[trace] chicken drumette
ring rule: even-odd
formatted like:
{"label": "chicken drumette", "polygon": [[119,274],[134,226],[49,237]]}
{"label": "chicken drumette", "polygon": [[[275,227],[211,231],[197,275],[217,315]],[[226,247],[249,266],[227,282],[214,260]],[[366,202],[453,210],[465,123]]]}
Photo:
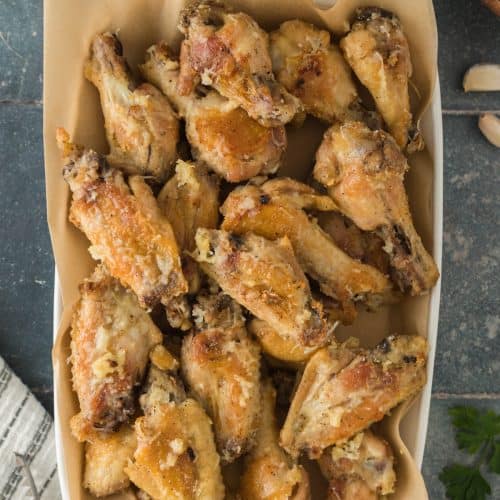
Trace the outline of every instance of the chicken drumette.
{"label": "chicken drumette", "polygon": [[301,107],[299,100],[287,92],[283,86],[275,81],[269,50],[269,37],[250,16],[244,13],[233,13],[220,3],[209,1],[195,4],[183,10],[179,27],[186,37],[181,46],[180,59],[180,73],[178,88],[181,94],[186,95],[190,94],[198,82],[214,87],[219,93],[238,104],[253,118],[266,127],[272,127],[282,125],[290,121]]}
{"label": "chicken drumette", "polygon": [[72,419],[72,431],[80,441],[86,440],[93,430],[111,431],[128,421],[135,412],[135,390],[142,381],[150,349],[162,341],[162,335],[149,316],[140,306],[133,292],[125,289],[99,265],[91,276],[80,285],[80,299],[75,308],[72,320],[71,339],[71,358],[73,386],[77,394],[81,412]]}
{"label": "chicken drumette", "polygon": [[346,440],[380,420],[395,406],[414,395],[422,388],[426,380],[427,342],[422,336],[389,336],[373,350],[343,347],[339,348],[331,347],[323,349],[314,354],[307,364],[293,400],[280,436],[282,446],[294,457],[305,451],[311,458],[318,458],[325,448]]}
{"label": "chicken drumette", "polygon": [[376,269],[351,258],[336,246],[333,240],[304,212],[304,208],[326,211],[337,210],[336,206],[328,196],[322,196],[306,185],[288,178],[280,178],[268,181],[261,186],[249,185],[237,189],[230,193],[221,209],[224,216],[223,229],[239,234],[251,232],[272,240],[285,236],[289,238],[298,261],[304,271],[319,283],[322,292],[338,301],[343,312],[343,322],[351,322],[355,315],[354,302],[360,300],[373,308],[391,296],[391,282]]}
{"label": "chicken drumette", "polygon": [[160,88],[173,104],[182,118],[186,120],[186,133],[194,157],[230,182],[241,182],[257,175],[275,173],[280,166],[286,145],[286,133],[283,125],[267,128],[262,126],[252,118],[240,107],[213,90],[201,89],[192,92],[187,95],[180,95],[177,90],[179,75],[179,63],[170,58],[168,48],[163,42],[150,48],[147,53],[147,60],[140,68],[146,79]]}
{"label": "chicken drumette", "polygon": [[250,449],[254,442],[260,410],[260,364],[259,347],[247,334],[240,306],[227,295],[222,294],[210,295],[203,294],[198,297],[198,303],[193,307],[196,320],[195,330],[184,338],[182,349],[182,365],[185,378],[190,387],[213,421],[218,450],[224,462],[231,462]]}
{"label": "chicken drumette", "polygon": [[[141,404],[145,415],[137,419],[134,426],[137,440],[137,448],[125,471],[132,482],[144,491],[154,500],[168,500],[175,498],[198,500],[212,499],[217,500],[224,498],[224,487],[221,474],[219,457],[216,451],[210,420],[200,405],[194,400],[186,397],[177,373],[177,362],[168,354],[160,356],[160,367],[153,365],[159,360],[152,357],[153,364],[148,376],[147,391],[141,398]],[[164,364],[165,359],[170,362]]]}
{"label": "chicken drumette", "polygon": [[328,500],[377,500],[393,493],[396,480],[394,468],[394,456],[392,450],[387,442],[374,434],[370,429],[356,435],[347,441],[327,449],[319,459],[319,463],[322,473],[329,482]]}
{"label": "chicken drumette", "polygon": [[326,187],[330,195],[342,212],[364,231],[376,231],[385,242],[384,250],[389,254],[391,271],[394,280],[401,290],[416,295],[426,292],[436,283],[439,275],[436,265],[424,246],[414,227],[403,181],[408,165],[406,159],[391,136],[382,130],[373,131],[361,122],[348,122],[332,126],[326,133],[322,143],[316,154],[316,164],[314,168],[314,177]]}
{"label": "chicken drumette", "polygon": [[378,110],[382,116],[400,148],[410,153],[423,149],[424,145],[421,135],[416,127],[412,122],[408,86],[412,71],[412,67],[408,43],[397,17],[393,14],[378,8],[369,7],[358,10],[356,19],[351,28],[350,32],[341,40],[340,45],[346,59],[363,85],[367,87],[373,97]]}
{"label": "chicken drumette", "polygon": [[279,437],[275,419],[275,407],[276,393],[270,382],[265,381],[262,388],[262,411],[260,415],[260,423],[255,446],[245,460],[244,470],[241,481],[239,494],[242,500],[310,500],[309,479],[306,471],[279,446],[278,441]]}
{"label": "chicken drumette", "polygon": [[73,194],[69,214],[70,221],[83,231],[92,244],[89,250],[94,258],[103,262],[110,274],[134,291],[143,307],[152,307],[159,302],[166,304],[174,298],[187,292],[187,284],[182,273],[180,256],[173,231],[168,221],[162,214],[150,189],[141,176],[129,176],[127,185],[120,170],[110,167],[103,157],[91,150],[85,150],[71,143],[68,134],[62,129],[57,130],[57,139],[65,164],[63,175]]}
{"label": "chicken drumette", "polygon": [[122,53],[122,45],[115,34],[105,33],[95,37],[91,45],[90,56],[85,65],[85,75],[99,90],[107,137],[110,149],[108,160],[112,165],[124,169],[127,173],[152,176],[158,181],[165,180],[177,156],[177,143],[179,139],[179,131],[178,120],[168,101],[156,87],[146,83],[136,86]]}
{"label": "chicken drumette", "polygon": [[267,322],[281,337],[290,341],[298,349],[322,346],[329,340],[331,329],[324,317],[321,304],[312,297],[308,282],[294,255],[290,242],[287,238],[271,241],[250,233],[241,236],[223,231],[199,229],[196,236],[197,250],[195,257],[205,272],[229,295],[260,319]]}

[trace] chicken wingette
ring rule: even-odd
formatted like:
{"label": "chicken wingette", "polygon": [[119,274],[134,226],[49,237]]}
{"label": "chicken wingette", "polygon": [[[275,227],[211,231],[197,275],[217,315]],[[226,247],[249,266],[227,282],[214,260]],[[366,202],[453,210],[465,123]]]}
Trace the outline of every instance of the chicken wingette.
{"label": "chicken wingette", "polygon": [[107,137],[110,148],[110,154],[107,159],[111,165],[121,168],[129,174],[137,174],[151,176],[158,182],[165,181],[177,157],[177,144],[179,140],[179,128],[178,119],[165,96],[151,84],[145,83],[137,85],[132,77],[126,61],[123,56],[122,46],[116,34],[104,33],[95,37],[91,44],[90,55],[85,65],[85,75],[99,90]]}
{"label": "chicken wingette", "polygon": [[322,349],[313,355],[306,366],[280,435],[281,445],[294,457],[305,451],[310,458],[318,458],[326,447],[343,442],[381,419],[395,406],[414,395],[424,386],[426,378],[427,342],[422,336],[389,336],[372,350],[343,347],[331,347]]}
{"label": "chicken wingette", "polygon": [[439,276],[436,264],[425,248],[414,227],[404,184],[404,176],[409,167],[406,159],[393,138],[386,132],[379,130],[373,131],[360,121],[334,125],[328,129],[316,154],[316,163],[314,169],[314,177],[327,188],[329,194],[343,213],[364,231],[375,231],[384,241],[384,249],[389,255],[392,278],[402,291],[415,295],[425,293],[433,287]]}
{"label": "chicken wingette", "polygon": [[91,150],[86,150],[70,142],[69,135],[62,129],[57,130],[57,139],[65,165],[63,175],[72,193],[69,218],[72,223],[85,233],[91,244],[89,251],[94,258],[103,262],[110,274],[135,292],[142,306],[150,308],[161,302],[165,305],[174,298],[187,292],[187,283],[182,273],[180,256],[173,231],[167,219],[162,215],[151,190],[142,177],[132,176],[126,182],[121,171],[109,166],[102,156]]}
{"label": "chicken wingette", "polygon": [[240,182],[258,175],[274,174],[280,167],[287,142],[285,129],[283,125],[267,128],[261,125],[247,114],[243,109],[214,90],[194,91],[186,95],[180,95],[177,90],[179,75],[179,63],[170,57],[168,47],[162,42],[148,49],[146,62],[141,66],[142,73],[146,79],[156,85],[170,100],[179,114],[186,121],[186,134],[194,157],[229,182]]}
{"label": "chicken wingette", "polygon": [[269,50],[269,37],[250,16],[242,12],[234,13],[219,2],[207,1],[191,5],[182,12],[179,28],[185,36],[181,46],[180,57],[180,73],[178,89],[182,95],[189,95],[198,83],[212,86],[221,94],[241,107],[254,119],[266,127],[274,127],[288,123],[301,108],[299,100],[287,92],[283,86],[275,81]]}
{"label": "chicken wingette", "polygon": [[197,320],[195,328],[183,341],[181,358],[184,376],[191,390],[206,410],[213,422],[218,451],[226,463],[233,461],[251,448],[254,443],[260,411],[260,351],[258,346],[248,335],[240,306],[227,295],[220,294],[202,294],[198,296],[197,303],[193,308]]}

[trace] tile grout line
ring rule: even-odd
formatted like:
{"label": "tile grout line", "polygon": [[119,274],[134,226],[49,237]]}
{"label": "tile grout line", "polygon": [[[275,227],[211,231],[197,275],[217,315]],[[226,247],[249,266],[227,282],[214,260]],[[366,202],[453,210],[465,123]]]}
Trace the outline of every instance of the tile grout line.
{"label": "tile grout line", "polygon": [[500,400],[500,393],[452,393],[438,392],[432,394],[432,399],[441,400],[461,399],[478,400]]}
{"label": "tile grout line", "polygon": [[493,114],[500,114],[500,109],[484,110],[462,110],[446,109],[442,109],[442,114],[444,115],[457,116],[477,116],[488,113]]}
{"label": "tile grout line", "polygon": [[13,105],[30,106],[41,107],[42,105],[42,100],[22,100],[4,99],[0,99],[0,105]]}

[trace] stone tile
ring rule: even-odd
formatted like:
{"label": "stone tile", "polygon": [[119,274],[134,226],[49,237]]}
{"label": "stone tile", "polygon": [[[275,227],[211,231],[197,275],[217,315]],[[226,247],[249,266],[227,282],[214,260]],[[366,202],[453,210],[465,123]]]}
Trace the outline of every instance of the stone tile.
{"label": "stone tile", "polygon": [[46,220],[42,136],[42,110],[37,108],[2,104],[0,108],[0,164],[2,168],[2,181],[0,185],[0,243],[0,353],[15,372],[30,387],[45,391],[43,400],[46,407],[51,410],[51,399],[46,391],[52,386],[51,348],[52,339],[53,261]]}
{"label": "stone tile", "polygon": [[[431,500],[445,499],[445,489],[438,477],[444,466],[456,463],[466,465],[472,462],[472,456],[458,450],[455,440],[453,427],[448,412],[449,408],[455,406],[471,406],[481,409],[490,409],[500,413],[500,400],[463,400],[459,399],[443,400],[437,400],[433,399],[431,404],[430,417],[425,452],[422,470]],[[492,490],[491,499],[500,498],[500,476],[493,474],[484,474]]]}
{"label": "stone tile", "polygon": [[500,92],[480,93],[464,93],[462,86],[463,75],[472,64],[490,62],[500,63],[500,19],[495,16],[477,0],[433,0],[437,18],[439,38],[439,67],[443,109],[500,109]]}
{"label": "stone tile", "polygon": [[0,0],[0,100],[40,100],[42,95],[42,77],[43,15],[43,0]]}
{"label": "stone tile", "polygon": [[448,116],[444,120],[445,148],[444,179],[444,238],[443,275],[438,342],[433,388],[434,392],[462,393],[499,391],[498,376],[500,369],[498,350],[500,335],[499,297],[500,293],[499,269],[500,249],[500,231],[498,215],[500,211],[500,194],[498,188],[500,180],[500,156],[497,149],[490,145],[477,129],[477,118]]}

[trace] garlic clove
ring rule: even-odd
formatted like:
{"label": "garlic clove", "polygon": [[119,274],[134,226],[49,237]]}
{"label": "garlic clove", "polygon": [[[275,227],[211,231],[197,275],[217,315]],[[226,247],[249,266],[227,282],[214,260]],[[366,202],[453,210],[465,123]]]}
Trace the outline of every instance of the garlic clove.
{"label": "garlic clove", "polygon": [[464,92],[475,91],[500,91],[500,64],[477,64],[470,67],[464,76],[463,82]]}
{"label": "garlic clove", "polygon": [[488,113],[482,115],[479,119],[478,125],[481,131],[491,144],[495,145],[496,147],[500,147],[500,118],[492,114]]}

